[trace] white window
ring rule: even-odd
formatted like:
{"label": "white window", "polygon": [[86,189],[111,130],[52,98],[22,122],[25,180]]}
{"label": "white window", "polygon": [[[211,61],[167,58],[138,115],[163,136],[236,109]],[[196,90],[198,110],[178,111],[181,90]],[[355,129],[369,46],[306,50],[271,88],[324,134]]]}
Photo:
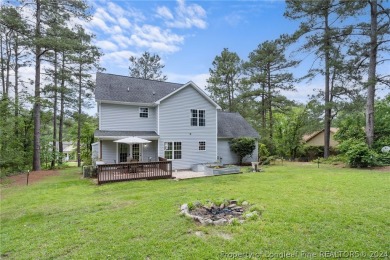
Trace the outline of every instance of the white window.
{"label": "white window", "polygon": [[180,142],[164,142],[164,157],[167,159],[182,159],[182,143]]}
{"label": "white window", "polygon": [[141,118],[148,118],[148,108],[146,107],[140,107],[139,110],[139,114]]}
{"label": "white window", "polygon": [[199,144],[199,150],[201,151],[205,151],[206,149],[206,142],[204,141],[200,141]]}
{"label": "white window", "polygon": [[206,124],[205,110],[203,110],[191,109],[191,113],[190,124],[192,126],[205,126]]}

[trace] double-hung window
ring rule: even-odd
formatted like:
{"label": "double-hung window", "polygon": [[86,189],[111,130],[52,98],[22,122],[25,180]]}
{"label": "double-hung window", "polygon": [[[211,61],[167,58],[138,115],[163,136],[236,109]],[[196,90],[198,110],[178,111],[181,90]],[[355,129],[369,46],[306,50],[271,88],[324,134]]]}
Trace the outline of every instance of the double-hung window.
{"label": "double-hung window", "polygon": [[142,118],[148,118],[148,108],[146,107],[140,107],[139,110],[139,116]]}
{"label": "double-hung window", "polygon": [[206,142],[204,141],[199,141],[199,151],[205,151],[206,149]]}
{"label": "double-hung window", "polygon": [[206,121],[205,110],[195,109],[191,109],[191,115],[190,122],[191,126],[204,126],[206,125]]}
{"label": "double-hung window", "polygon": [[182,159],[182,143],[180,142],[164,142],[164,157],[167,159]]}

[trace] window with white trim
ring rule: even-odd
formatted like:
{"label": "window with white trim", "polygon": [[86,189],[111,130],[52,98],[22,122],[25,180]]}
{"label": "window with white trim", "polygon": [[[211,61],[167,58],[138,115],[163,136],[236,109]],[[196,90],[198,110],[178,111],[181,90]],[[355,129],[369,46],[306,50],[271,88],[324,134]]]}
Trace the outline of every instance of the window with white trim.
{"label": "window with white trim", "polygon": [[204,141],[199,141],[199,150],[201,151],[205,151],[206,149],[206,142]]}
{"label": "window with white trim", "polygon": [[182,159],[182,143],[180,142],[164,142],[164,155],[165,159]]}
{"label": "window with white trim", "polygon": [[146,107],[140,107],[139,110],[139,116],[142,118],[148,118],[148,108]]}
{"label": "window with white trim", "polygon": [[191,113],[190,124],[192,126],[205,126],[206,124],[205,110],[191,109]]}

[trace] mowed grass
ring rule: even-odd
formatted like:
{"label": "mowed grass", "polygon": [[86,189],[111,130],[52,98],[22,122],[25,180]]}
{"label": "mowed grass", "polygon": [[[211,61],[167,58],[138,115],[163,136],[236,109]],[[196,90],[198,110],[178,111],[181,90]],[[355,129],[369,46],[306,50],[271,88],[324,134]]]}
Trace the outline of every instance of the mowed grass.
{"label": "mowed grass", "polygon": [[[357,251],[361,253],[388,252],[390,247],[390,172],[338,168],[323,165],[318,169],[316,164],[290,164],[266,167],[263,173],[250,173],[177,181],[173,180],[139,181],[116,183],[98,186],[89,180],[81,179],[78,168],[62,170],[60,176],[50,177],[39,183],[26,187],[1,187],[1,259],[52,258],[93,259],[99,258],[128,259],[217,259],[240,253],[251,254],[264,258],[290,253],[297,258],[303,258],[303,252],[321,257],[322,252]],[[200,226],[179,215],[180,204],[200,200],[231,198],[244,199],[265,209],[260,219],[237,226]]]}

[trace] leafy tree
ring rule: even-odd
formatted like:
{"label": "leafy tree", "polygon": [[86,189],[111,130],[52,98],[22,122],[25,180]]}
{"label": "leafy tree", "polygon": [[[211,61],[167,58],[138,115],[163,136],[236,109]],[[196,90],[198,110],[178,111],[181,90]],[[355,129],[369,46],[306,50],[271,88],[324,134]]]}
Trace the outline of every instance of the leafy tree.
{"label": "leafy tree", "polygon": [[79,131],[78,124],[74,124],[70,129],[69,134],[69,139],[74,143],[80,142],[80,157],[83,161],[85,165],[90,165],[92,162],[92,145],[95,141],[94,136],[94,131],[98,126],[98,122],[97,117],[90,116],[85,114],[74,116],[80,118],[83,126],[79,135]]}
{"label": "leafy tree", "polygon": [[34,100],[33,108],[34,110],[34,131],[33,170],[40,170],[40,159],[41,117],[40,118],[41,110],[41,65],[43,57],[47,51],[52,50],[54,45],[57,41],[57,36],[53,36],[47,32],[48,25],[52,20],[53,14],[62,16],[67,21],[69,21],[71,17],[76,17],[80,19],[87,19],[88,17],[86,12],[87,6],[84,1],[80,0],[45,1],[43,0],[35,0],[31,1],[23,1],[23,4],[30,6],[33,11],[33,22],[31,22],[31,33],[29,37],[31,40],[32,47],[35,57],[35,63]]}
{"label": "leafy tree", "polygon": [[275,134],[274,136],[276,149],[278,156],[285,156],[294,159],[297,157],[299,149],[302,147],[302,139],[304,134],[308,132],[307,130],[309,125],[308,122],[307,111],[307,107],[296,107],[289,112],[285,114],[279,113],[275,115],[276,121],[275,130]]}
{"label": "leafy tree", "polygon": [[224,48],[220,55],[217,55],[212,63],[213,68],[209,68],[210,76],[207,80],[208,84],[206,89],[210,94],[213,99],[220,105],[222,109],[231,112],[237,111],[236,106],[236,98],[239,93],[240,89],[240,77],[242,69],[242,62],[240,58],[237,53],[231,52],[226,48]]}
{"label": "leafy tree", "polygon": [[287,70],[297,65],[297,61],[289,60],[285,57],[285,51],[287,46],[288,40],[286,36],[281,36],[280,39],[273,41],[266,41],[260,44],[256,50],[252,51],[249,55],[249,61],[245,62],[243,66],[248,77],[245,81],[253,86],[258,85],[258,88],[248,92],[247,94],[256,97],[260,97],[261,131],[263,138],[268,137],[272,141],[273,133],[273,129],[274,121],[273,116],[274,110],[285,106],[285,105],[290,103],[284,96],[280,95],[280,91],[291,91],[295,89],[293,85],[294,81],[293,74],[288,72]]}
{"label": "leafy tree", "polygon": [[238,156],[239,160],[239,163],[241,166],[243,158],[248,155],[252,154],[255,149],[256,145],[255,144],[255,139],[247,137],[243,137],[241,138],[235,138],[230,141],[230,149]]}
{"label": "leafy tree", "polygon": [[91,43],[92,39],[92,35],[87,34],[82,27],[78,27],[77,29],[78,45],[74,55],[72,55],[72,59],[75,64],[75,70],[74,74],[77,90],[77,124],[78,128],[77,141],[77,155],[78,167],[82,166],[81,165],[81,141],[82,107],[87,105],[86,100],[90,99],[94,90],[95,85],[91,78],[92,77],[91,72],[95,69],[99,69],[98,61],[101,55],[98,48]]}
{"label": "leafy tree", "polygon": [[373,148],[374,148],[379,152],[383,146],[390,146],[390,95],[381,100],[375,102],[375,122],[374,143]]}
{"label": "leafy tree", "polygon": [[326,159],[329,155],[330,141],[330,130],[332,113],[331,94],[331,68],[336,64],[332,62],[332,53],[335,49],[335,43],[343,41],[351,30],[340,29],[335,26],[347,16],[339,2],[335,0],[316,1],[294,0],[287,0],[287,8],[284,15],[288,18],[295,20],[301,20],[300,26],[293,38],[304,38],[305,42],[300,49],[300,51],[313,51],[316,57],[324,62],[321,69],[317,70],[310,70],[308,76],[311,77],[319,73],[324,75],[324,156]]}
{"label": "leafy tree", "polygon": [[376,0],[365,0],[361,1],[341,1],[348,11],[350,15],[360,18],[362,21],[352,26],[353,36],[354,41],[349,47],[349,53],[355,57],[355,70],[364,69],[367,80],[364,85],[367,89],[366,110],[366,122],[365,126],[366,136],[366,141],[369,147],[373,146],[375,139],[375,125],[374,121],[375,117],[375,93],[379,84],[390,86],[390,76],[386,71],[382,76],[378,70],[379,66],[383,65],[389,61],[387,55],[390,51],[390,7],[385,5],[386,1]]}
{"label": "leafy tree", "polygon": [[138,58],[132,55],[129,59],[131,63],[129,67],[131,77],[154,80],[163,81],[167,81],[167,76],[162,74],[162,70],[166,65],[161,64],[161,60],[160,56],[156,54],[152,54],[148,52],[144,52],[141,57]]}

